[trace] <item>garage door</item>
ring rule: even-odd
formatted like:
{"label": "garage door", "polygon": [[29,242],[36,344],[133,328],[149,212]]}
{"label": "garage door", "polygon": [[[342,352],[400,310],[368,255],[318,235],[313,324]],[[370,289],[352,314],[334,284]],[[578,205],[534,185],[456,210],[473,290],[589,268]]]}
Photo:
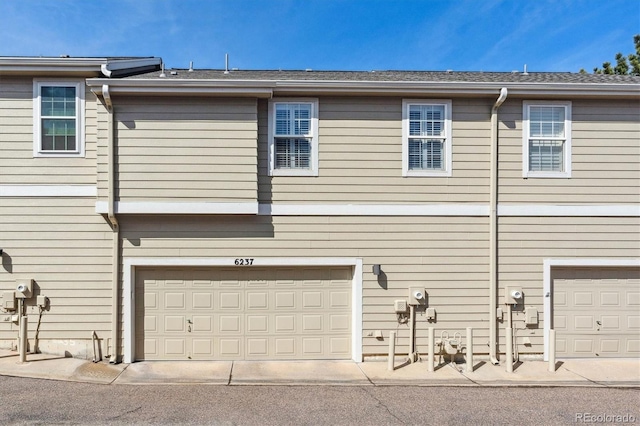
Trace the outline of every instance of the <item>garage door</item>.
{"label": "garage door", "polygon": [[557,334],[557,357],[638,357],[640,353],[640,269],[636,268],[586,268],[582,269],[552,269],[554,304],[554,326]]}
{"label": "garage door", "polygon": [[199,359],[203,360],[340,359],[351,359],[351,297],[352,275],[351,268],[310,268],[280,269],[239,267],[230,269],[141,269],[136,271],[136,324],[135,328],[136,360],[172,360]]}

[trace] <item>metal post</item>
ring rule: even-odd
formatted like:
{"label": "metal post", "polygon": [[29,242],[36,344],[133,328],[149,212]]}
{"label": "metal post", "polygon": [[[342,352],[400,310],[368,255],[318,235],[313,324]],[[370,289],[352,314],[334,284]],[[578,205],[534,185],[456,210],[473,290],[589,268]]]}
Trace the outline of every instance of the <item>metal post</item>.
{"label": "metal post", "polygon": [[466,351],[467,349],[466,366],[466,372],[469,373],[473,372],[473,368],[474,363],[473,358],[473,330],[470,326],[466,329],[467,339],[467,346]]}
{"label": "metal post", "polygon": [[505,349],[506,357],[506,371],[512,374],[513,370],[513,350],[512,352],[513,344],[513,337],[512,328],[505,328],[506,336],[506,351]]}
{"label": "metal post", "polygon": [[548,370],[555,373],[556,369],[556,333],[554,329],[550,329],[549,332],[549,341]]}
{"label": "metal post", "polygon": [[388,368],[386,368],[390,371],[394,371],[395,367],[394,366],[395,355],[396,337],[396,332],[394,331],[390,331],[389,342],[388,363]]}
{"label": "metal post", "polygon": [[27,318],[24,311],[24,299],[19,299],[19,360],[22,364],[26,362],[27,343],[27,327],[28,323]]}
{"label": "metal post", "polygon": [[416,361],[415,356],[415,351],[416,353],[415,346],[415,306],[410,304],[410,321],[409,330],[410,334],[409,339],[409,353],[410,363],[414,363]]}
{"label": "metal post", "polygon": [[434,372],[434,349],[435,345],[434,340],[434,328],[429,326],[428,331],[428,340],[429,338],[428,347],[428,357],[427,362],[428,372]]}

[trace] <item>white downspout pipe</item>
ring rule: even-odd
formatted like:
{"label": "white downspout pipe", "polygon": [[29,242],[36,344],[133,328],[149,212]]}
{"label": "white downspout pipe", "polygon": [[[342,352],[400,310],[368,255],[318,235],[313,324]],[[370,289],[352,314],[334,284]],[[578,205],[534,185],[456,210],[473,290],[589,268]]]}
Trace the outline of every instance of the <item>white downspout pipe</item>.
{"label": "white downspout pipe", "polygon": [[113,230],[112,275],[112,348],[109,361],[112,365],[118,362],[119,314],[119,306],[120,302],[119,293],[119,265],[120,261],[119,250],[119,224],[115,212],[115,157],[116,153],[114,131],[114,119],[113,121],[114,110],[110,94],[108,85],[102,85],[102,92],[108,114],[107,116],[108,172],[108,212],[107,216]]}
{"label": "white downspout pipe", "polygon": [[497,208],[498,186],[498,109],[506,99],[508,94],[507,88],[501,88],[499,96],[491,110],[491,149],[490,172],[490,249],[489,261],[490,263],[489,314],[489,352],[490,362],[495,365],[499,364],[497,357],[497,285],[498,287],[497,272],[498,261],[497,252]]}

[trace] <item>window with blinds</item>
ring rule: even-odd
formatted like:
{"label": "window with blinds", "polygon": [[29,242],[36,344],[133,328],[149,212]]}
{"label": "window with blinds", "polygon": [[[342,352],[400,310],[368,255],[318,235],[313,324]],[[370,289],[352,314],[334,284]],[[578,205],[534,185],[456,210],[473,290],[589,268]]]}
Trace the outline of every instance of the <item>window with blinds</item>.
{"label": "window with blinds", "polygon": [[445,137],[444,132],[444,115],[445,109],[444,105],[409,105],[409,170],[443,170],[443,153]]}
{"label": "window with blinds", "polygon": [[275,100],[269,103],[269,120],[270,126],[269,130],[270,162],[270,175],[317,175],[317,100],[312,100]]}
{"label": "window with blinds", "polygon": [[525,177],[563,177],[568,176],[570,169],[570,119],[570,103],[548,103],[542,104],[525,102],[523,114],[524,121],[523,164]]}
{"label": "window with blinds", "polygon": [[450,111],[451,107],[451,101],[442,101],[426,103],[422,101],[405,101],[403,103],[403,176],[435,176],[450,175],[451,171],[450,159],[451,141],[450,137],[451,127]]}
{"label": "window with blinds", "polygon": [[75,156],[83,153],[83,98],[84,86],[79,82],[34,81],[34,156]]}

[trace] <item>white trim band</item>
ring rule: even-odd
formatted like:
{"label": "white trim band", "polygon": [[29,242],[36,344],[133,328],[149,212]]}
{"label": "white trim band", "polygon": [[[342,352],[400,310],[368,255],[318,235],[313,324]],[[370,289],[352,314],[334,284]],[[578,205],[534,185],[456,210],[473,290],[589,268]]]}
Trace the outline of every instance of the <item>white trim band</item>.
{"label": "white trim band", "polygon": [[[147,266],[171,266],[194,267],[198,266],[219,267],[235,267],[246,268],[246,266],[236,266],[234,258],[136,258],[130,257],[123,259],[123,271],[124,325],[124,363],[133,363],[135,352],[135,268]],[[352,359],[356,362],[362,362],[363,353],[362,349],[363,327],[362,315],[363,309],[362,305],[363,293],[362,289],[363,271],[363,262],[361,258],[265,258],[255,257],[251,267],[272,266],[290,267],[295,266],[353,266],[352,293],[352,345],[351,349]]]}
{"label": "white trim band", "polygon": [[[272,204],[244,203],[217,203],[195,202],[186,203],[172,202],[116,202],[116,213],[127,214],[251,214],[285,216],[293,215],[308,216],[478,216],[489,216],[489,206],[480,204],[323,204]],[[633,204],[615,205],[554,205],[532,204],[530,205],[498,205],[498,216],[586,217],[640,217],[640,205]],[[92,185],[0,185],[0,198],[53,197],[97,197],[97,188]],[[97,201],[95,213],[106,214],[108,205],[106,201]]]}
{"label": "white trim band", "polygon": [[97,188],[93,185],[0,185],[0,197],[97,197]]}
{"label": "white trim band", "polygon": [[[217,203],[197,202],[188,202],[184,203],[178,202],[115,202],[115,214],[250,214],[254,215],[258,213],[258,203],[253,202],[239,203],[229,203],[221,202]],[[108,213],[108,203],[104,201],[98,201],[96,204],[96,213],[103,214]]]}
{"label": "white trim band", "polygon": [[[489,215],[489,205],[465,204],[425,204],[421,205],[389,204],[268,204],[246,203],[206,203],[192,202],[188,203],[170,202],[116,202],[116,213],[125,214],[253,214],[277,216],[468,216],[483,217]],[[533,216],[552,217],[640,217],[640,205],[498,205],[498,216],[512,216],[529,217]],[[107,212],[107,203],[99,200],[96,204],[96,212],[103,214]]]}

